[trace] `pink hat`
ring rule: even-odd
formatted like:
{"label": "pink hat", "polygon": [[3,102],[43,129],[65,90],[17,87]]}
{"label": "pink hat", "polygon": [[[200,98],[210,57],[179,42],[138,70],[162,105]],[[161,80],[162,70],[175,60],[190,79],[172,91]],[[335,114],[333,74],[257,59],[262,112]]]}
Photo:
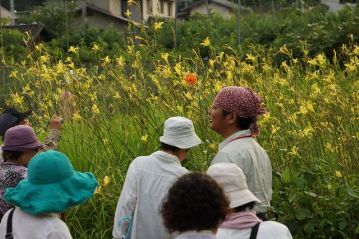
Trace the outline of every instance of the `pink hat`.
{"label": "pink hat", "polygon": [[262,98],[258,96],[255,92],[248,88],[241,87],[235,86],[229,86],[223,88],[217,95],[214,100],[213,105],[222,109],[228,112],[236,112],[237,117],[248,118],[253,118],[253,122],[250,128],[252,132],[252,134],[257,135],[259,134],[259,130],[257,124],[257,116],[266,113],[265,109],[261,107]]}
{"label": "pink hat", "polygon": [[29,126],[25,125],[18,125],[16,126],[11,128],[6,131],[2,148],[3,151],[21,151],[19,152],[26,151],[26,150],[39,148],[43,146],[38,140],[35,134],[33,129]]}

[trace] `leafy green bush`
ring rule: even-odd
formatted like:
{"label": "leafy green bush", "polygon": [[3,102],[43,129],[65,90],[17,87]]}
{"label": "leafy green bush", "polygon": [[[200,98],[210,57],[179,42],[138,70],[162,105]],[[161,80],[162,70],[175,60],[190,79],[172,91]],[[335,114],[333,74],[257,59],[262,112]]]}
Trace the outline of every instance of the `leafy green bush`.
{"label": "leafy green bush", "polygon": [[26,35],[27,34],[22,33],[17,30],[9,29],[2,29],[2,31],[0,31],[0,56],[1,60],[4,59],[11,64],[14,64],[15,62],[19,62],[23,57],[29,53],[29,49],[26,45],[26,39],[30,38]]}
{"label": "leafy green bush", "polygon": [[[336,13],[328,13],[326,8],[320,6],[315,8],[309,9],[304,12],[294,9],[283,10],[274,15],[256,14],[250,14],[245,16],[241,19],[240,32],[242,49],[250,48],[251,45],[260,45],[275,53],[279,51],[281,47],[285,45],[292,51],[293,57],[300,58],[303,54],[302,47],[304,43],[309,48],[308,56],[312,57],[322,52],[331,58],[335,51],[339,51],[341,46],[350,42],[359,43],[359,7],[353,8],[346,8]],[[176,27],[177,43],[177,51],[190,53],[191,51],[199,47],[198,43],[207,37],[211,40],[211,45],[215,48],[222,48],[222,46],[227,45],[235,49],[237,48],[237,30],[238,28],[236,19],[226,20],[217,15],[211,15],[210,17],[202,16],[195,16],[188,21],[178,22]],[[153,36],[161,48],[173,49],[174,45],[174,22],[166,22],[162,31]],[[281,63],[282,58],[278,55],[278,63]]]}

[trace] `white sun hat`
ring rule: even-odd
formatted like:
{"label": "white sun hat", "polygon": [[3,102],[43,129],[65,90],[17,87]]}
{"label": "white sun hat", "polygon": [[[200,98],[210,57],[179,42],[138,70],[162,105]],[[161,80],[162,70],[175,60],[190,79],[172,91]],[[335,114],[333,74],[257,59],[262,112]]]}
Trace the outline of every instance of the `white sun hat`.
{"label": "white sun hat", "polygon": [[188,149],[198,145],[202,142],[201,141],[195,132],[194,127],[192,121],[187,118],[179,116],[174,116],[176,117],[171,117],[166,120],[164,126],[164,131],[163,136],[160,137],[160,142],[182,149]]}
{"label": "white sun hat", "polygon": [[216,163],[208,168],[207,173],[210,176],[222,187],[225,193],[230,201],[230,208],[235,208],[246,204],[254,201],[259,203],[260,201],[248,188],[246,181],[246,178],[241,168],[234,164],[230,163]]}

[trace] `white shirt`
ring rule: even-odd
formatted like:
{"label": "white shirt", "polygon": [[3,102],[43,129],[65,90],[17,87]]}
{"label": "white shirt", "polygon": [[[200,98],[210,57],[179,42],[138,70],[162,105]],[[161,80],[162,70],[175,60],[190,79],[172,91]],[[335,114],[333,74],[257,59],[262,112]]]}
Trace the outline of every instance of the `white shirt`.
{"label": "white shirt", "polygon": [[249,190],[262,202],[253,208],[258,213],[268,212],[270,206],[270,202],[272,198],[272,169],[270,160],[265,150],[258,144],[254,138],[250,137],[235,139],[235,138],[252,134],[249,129],[236,132],[224,140],[219,146],[219,151],[214,158],[211,164],[220,163],[234,163],[242,169],[246,177]]}
{"label": "white shirt", "polygon": [[[288,228],[283,224],[273,221],[266,221],[261,223],[258,230],[257,239],[292,239],[292,236]],[[237,229],[219,228],[217,232],[216,238],[219,239],[249,239],[250,237],[251,232],[251,228],[245,229]]]}
{"label": "white shirt", "polygon": [[214,235],[213,232],[209,231],[186,231],[188,232],[184,232],[176,236],[175,239],[216,239],[215,233]]}
{"label": "white shirt", "polygon": [[[13,235],[14,239],[72,239],[72,237],[66,224],[55,215],[57,214],[46,214],[35,216],[29,214],[16,207],[13,216],[12,221],[12,225]],[[0,238],[5,238],[6,231],[7,225],[7,219],[11,209],[6,213],[2,219],[0,226]]]}
{"label": "white shirt", "polygon": [[125,235],[127,227],[126,223],[119,226],[121,219],[125,217],[133,218],[132,231],[130,239],[140,239],[144,238],[153,239],[161,238],[162,239],[171,238],[164,227],[160,213],[160,209],[163,198],[166,196],[169,189],[177,178],[188,172],[188,170],[181,166],[179,159],[175,156],[162,151],[158,151],[148,156],[142,156],[137,158],[130,164],[116,210],[114,223],[113,234],[113,238],[120,238]]}

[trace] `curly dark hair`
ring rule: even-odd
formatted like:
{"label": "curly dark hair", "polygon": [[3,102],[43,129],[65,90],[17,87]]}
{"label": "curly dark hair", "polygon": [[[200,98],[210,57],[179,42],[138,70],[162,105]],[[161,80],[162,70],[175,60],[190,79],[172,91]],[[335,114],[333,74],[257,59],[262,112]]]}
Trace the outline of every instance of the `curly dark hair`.
{"label": "curly dark hair", "polygon": [[163,217],[165,226],[170,233],[177,232],[183,232],[193,230],[197,231],[214,229],[218,228],[219,224],[225,219],[229,209],[229,201],[225,195],[223,190],[209,175],[194,172],[185,175],[179,178],[172,186],[162,204],[161,213]]}

